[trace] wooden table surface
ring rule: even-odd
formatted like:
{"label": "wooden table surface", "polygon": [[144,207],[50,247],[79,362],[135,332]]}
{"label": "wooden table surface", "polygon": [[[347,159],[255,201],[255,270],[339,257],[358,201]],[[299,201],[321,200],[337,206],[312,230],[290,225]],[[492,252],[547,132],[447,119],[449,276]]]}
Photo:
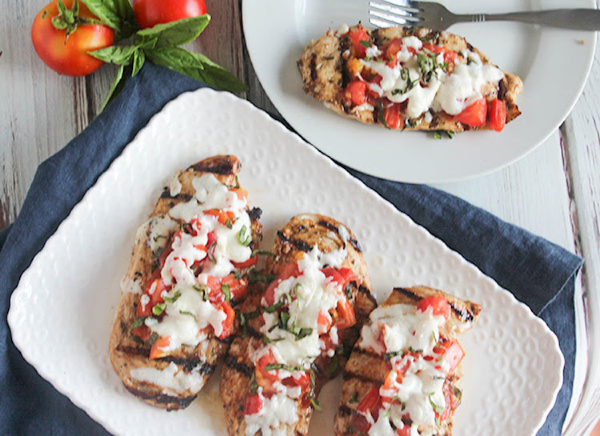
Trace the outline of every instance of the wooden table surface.
{"label": "wooden table surface", "polygon": [[[600,326],[600,126],[600,55],[596,55],[590,77],[576,106],[561,126],[537,149],[513,165],[486,176],[463,182],[435,185],[441,189],[454,194],[510,222],[520,226],[584,257],[585,265],[579,277],[578,316],[583,316],[584,308],[590,326]],[[96,115],[116,71],[113,66],[103,66],[98,72],[83,78],[72,78],[58,75],[43,65],[34,52],[28,32],[34,17],[48,0],[18,1],[0,0],[3,7],[0,21],[0,229],[15,221],[39,163],[59,150],[91,122]],[[242,96],[269,113],[278,113],[263,90],[255,74],[245,48],[242,27],[241,0],[206,0],[212,21],[198,40],[188,46],[191,50],[200,51],[241,78],[250,86],[250,90]],[[600,367],[600,347],[589,347],[580,339],[579,364],[581,369],[576,376],[580,404],[565,434],[574,435],[588,434],[600,415],[600,371],[587,372],[587,367]],[[592,344],[599,339],[591,337]]]}

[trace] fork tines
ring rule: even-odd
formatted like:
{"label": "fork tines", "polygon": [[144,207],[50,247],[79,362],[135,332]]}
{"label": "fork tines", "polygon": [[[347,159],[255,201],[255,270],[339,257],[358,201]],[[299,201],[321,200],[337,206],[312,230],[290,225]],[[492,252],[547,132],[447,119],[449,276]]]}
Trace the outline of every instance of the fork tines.
{"label": "fork tines", "polygon": [[379,27],[410,26],[415,26],[422,19],[416,15],[419,11],[418,2],[406,0],[379,0],[369,2],[370,9],[369,13],[371,16],[369,20],[371,24]]}

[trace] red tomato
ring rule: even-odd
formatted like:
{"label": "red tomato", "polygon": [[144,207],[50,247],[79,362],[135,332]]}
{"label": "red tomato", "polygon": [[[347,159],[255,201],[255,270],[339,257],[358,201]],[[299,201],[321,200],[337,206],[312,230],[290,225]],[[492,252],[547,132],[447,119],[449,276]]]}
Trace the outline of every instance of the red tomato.
{"label": "red tomato", "polygon": [[306,372],[297,372],[294,376],[288,377],[282,381],[283,386],[293,387],[297,386],[301,388],[302,394],[309,392],[312,383],[309,374]]}
{"label": "red tomato", "polygon": [[247,260],[242,262],[238,262],[232,261],[231,262],[234,267],[238,269],[246,269],[257,264],[258,262],[258,256],[253,256],[255,257],[251,257]]}
{"label": "red tomato", "polygon": [[454,117],[455,120],[467,125],[471,127],[477,127],[484,126],[486,122],[487,110],[487,104],[485,98],[481,98],[483,99],[478,100],[467,107],[460,113]]}
{"label": "red tomato", "polygon": [[351,102],[353,106],[359,106],[367,102],[367,99],[369,88],[367,83],[360,80],[355,80],[347,85],[345,95],[347,99]]}
{"label": "red tomato", "polygon": [[251,415],[259,413],[263,406],[263,402],[258,393],[250,395],[246,397],[244,408],[244,415]]}
{"label": "red tomato", "polygon": [[229,190],[237,195],[238,199],[243,200],[247,199],[248,195],[248,191],[242,188],[233,188]]}
{"label": "red tomato", "polygon": [[360,41],[370,41],[370,38],[365,29],[361,27],[349,34],[350,39],[351,39],[354,50],[358,57],[364,58],[366,55],[366,47]]}
{"label": "red tomato", "polygon": [[340,330],[354,326],[356,323],[356,319],[354,311],[352,306],[348,299],[345,296],[338,304],[336,308],[336,313],[334,325]]}
{"label": "red tomato", "polygon": [[269,386],[274,382],[279,380],[279,376],[277,370],[270,370],[268,371],[265,369],[267,365],[272,364],[276,364],[277,362],[271,350],[270,349],[259,358],[257,364],[256,363],[255,378],[259,385],[264,387]]}
{"label": "red tomato", "polygon": [[144,342],[146,342],[150,339],[152,335],[152,331],[151,330],[147,325],[143,324],[141,326],[131,330],[131,334],[137,337]]}
{"label": "red tomato", "polygon": [[228,302],[224,302],[219,309],[223,311],[226,315],[226,319],[222,323],[222,331],[218,338],[223,339],[231,335],[232,330],[235,317],[235,313],[231,306]]}
{"label": "red tomato", "polygon": [[443,53],[444,55],[444,60],[450,64],[455,64],[458,59],[458,54],[455,52],[444,47],[439,46],[431,44],[423,44],[423,48],[431,51],[436,54]]}
{"label": "red tomato", "polygon": [[223,225],[232,224],[233,220],[235,216],[232,211],[226,211],[218,209],[209,209],[202,212],[206,215],[209,215],[217,218],[218,222]]}
{"label": "red tomato", "polygon": [[501,131],[504,128],[506,120],[506,106],[505,102],[497,98],[488,104],[488,120],[490,128],[491,128],[497,131]]}
{"label": "red tomato", "polygon": [[401,428],[403,429],[396,429],[396,435],[399,436],[411,436],[412,432],[411,431],[411,426],[407,424],[406,424]]}
{"label": "red tomato", "polygon": [[434,352],[440,355],[440,359],[444,359],[448,363],[449,367],[449,372],[454,371],[458,366],[464,357],[465,355],[464,351],[461,346],[457,340],[453,339],[453,340],[445,342],[439,345],[434,348]]}
{"label": "red tomato", "polygon": [[[42,61],[57,73],[72,76],[85,76],[97,70],[104,62],[91,56],[87,52],[111,46],[114,40],[114,31],[106,25],[86,24],[79,24],[75,30],[71,32],[67,38],[67,29],[56,29],[51,21],[59,15],[57,0],[53,0],[38,13],[34,20],[31,31],[31,37],[35,51]],[[79,18],[97,19],[80,0],[79,5]],[[73,0],[62,0],[65,6],[71,10],[73,4]]]}
{"label": "red tomato", "polygon": [[395,103],[391,105],[384,108],[383,113],[383,118],[388,128],[393,129],[397,129],[401,128],[401,124],[402,119],[400,111],[401,105]]}
{"label": "red tomato", "polygon": [[159,358],[169,354],[162,349],[169,346],[170,342],[170,337],[166,337],[159,337],[153,344],[151,348],[149,359],[151,360]]}
{"label": "red tomato", "polygon": [[[162,279],[158,278],[151,283],[142,294],[148,296],[150,301],[147,304],[143,305],[141,301],[138,305],[136,316],[139,317],[152,316],[152,310],[155,305],[164,302],[164,300],[162,296],[162,292],[167,289],[167,288]],[[154,284],[154,291],[151,295],[150,291],[153,287]]]}
{"label": "red tomato", "polygon": [[385,54],[385,56],[387,60],[391,60],[395,59],[396,55],[402,48],[403,43],[401,38],[395,38],[390,41],[390,43],[386,49]]}
{"label": "red tomato", "polygon": [[136,20],[142,29],[151,28],[158,24],[162,24],[186,18],[194,17],[206,14],[206,6],[204,0],[133,0],[132,4]]}
{"label": "red tomato", "polygon": [[271,283],[264,293],[264,298],[267,303],[267,305],[271,305],[275,304],[275,290],[279,285],[283,281],[291,277],[298,277],[300,274],[298,267],[296,263],[290,263],[283,268],[278,275],[277,279],[272,282]]}
{"label": "red tomato", "polygon": [[365,414],[369,412],[376,422],[378,416],[379,410],[382,406],[381,402],[381,398],[379,393],[379,389],[376,385],[372,385],[371,389],[358,405],[357,410],[360,413]]}
{"label": "red tomato", "polygon": [[447,319],[450,315],[450,306],[448,302],[444,297],[440,296],[432,296],[421,299],[417,305],[417,309],[424,312],[431,306],[433,315],[439,316],[440,315]]}

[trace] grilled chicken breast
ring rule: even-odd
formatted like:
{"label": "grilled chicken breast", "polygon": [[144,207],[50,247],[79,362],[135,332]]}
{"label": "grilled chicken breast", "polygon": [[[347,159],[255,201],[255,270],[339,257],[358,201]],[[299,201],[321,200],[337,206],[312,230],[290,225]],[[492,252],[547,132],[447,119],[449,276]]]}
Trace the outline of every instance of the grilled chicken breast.
{"label": "grilled chicken breast", "polygon": [[361,249],[354,235],[346,226],[331,218],[314,214],[303,214],[295,217],[279,231],[261,280],[243,304],[239,316],[240,325],[228,353],[223,370],[220,389],[225,409],[228,433],[232,435],[267,434],[306,435],[320,387],[342,370],[362,325],[376,306]]}
{"label": "grilled chicken breast", "polygon": [[128,390],[153,406],[170,410],[184,408],[194,399],[214,370],[218,359],[224,355],[229,343],[234,314],[232,308],[243,299],[247,283],[245,272],[255,261],[251,254],[261,240],[260,209],[247,207],[247,193],[239,186],[237,176],[242,166],[236,156],[215,156],[203,160],[178,173],[169,186],[165,187],[149,219],[138,230],[128,270],[122,282],[122,292],[110,338],[109,351],[113,368]]}
{"label": "grilled chicken breast", "polygon": [[455,336],[470,328],[476,321],[482,308],[477,304],[459,299],[441,291],[422,286],[410,288],[395,288],[387,300],[371,314],[370,322],[366,324],[345,368],[343,390],[333,432],[337,435],[350,435],[367,434],[374,425],[380,434],[419,435],[451,436],[453,414],[461,399],[461,392],[456,383],[462,375],[460,363],[464,354]]}
{"label": "grilled chicken breast", "polygon": [[473,129],[501,129],[520,114],[515,100],[523,87],[521,79],[516,75],[502,71],[491,63],[490,59],[460,36],[428,29],[399,27],[370,30],[359,25],[350,28],[344,27],[336,32],[329,30],[324,36],[308,44],[298,63],[305,91],[337,113],[368,124],[379,124],[392,129],[460,132]]}

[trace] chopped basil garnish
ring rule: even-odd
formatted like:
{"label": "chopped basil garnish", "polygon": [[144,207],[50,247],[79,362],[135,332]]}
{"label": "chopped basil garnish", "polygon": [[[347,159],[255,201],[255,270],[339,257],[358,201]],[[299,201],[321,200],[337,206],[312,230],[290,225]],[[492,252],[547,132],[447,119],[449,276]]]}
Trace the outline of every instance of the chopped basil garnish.
{"label": "chopped basil garnish", "polygon": [[222,283],[221,286],[221,290],[225,296],[225,301],[228,302],[229,302],[231,298],[230,287],[228,284]]}
{"label": "chopped basil garnish", "polygon": [[251,255],[251,257],[256,257],[256,255],[268,255],[272,257],[276,257],[277,256],[273,253],[269,251],[265,250],[254,250]]}
{"label": "chopped basil garnish", "polygon": [[144,324],[146,317],[137,317],[132,325],[132,330],[140,327]]}
{"label": "chopped basil garnish", "polygon": [[269,364],[265,365],[265,371],[269,371],[283,369],[288,371],[290,372],[303,371],[305,370],[301,367],[296,367],[283,364],[279,363],[272,363],[274,364]]}
{"label": "chopped basil garnish", "polygon": [[249,274],[248,279],[250,284],[256,283],[259,282],[269,283],[273,281],[276,277],[275,275],[271,274],[264,274],[257,271],[253,271]]}
{"label": "chopped basil garnish", "polygon": [[208,248],[207,252],[209,260],[213,263],[216,263],[216,261],[214,257],[214,249],[216,245],[216,242],[213,242]]}
{"label": "chopped basil garnish", "polygon": [[249,246],[252,241],[252,237],[246,225],[243,225],[238,234],[238,242],[243,246]]}
{"label": "chopped basil garnish", "polygon": [[378,119],[381,124],[386,127],[386,128],[391,130],[389,126],[387,124],[384,118],[383,112],[383,106],[382,101],[380,98],[378,101],[378,108],[377,106],[378,112]]}
{"label": "chopped basil garnish", "polygon": [[331,375],[335,374],[335,373],[339,367],[339,361],[337,356],[334,356],[330,361],[326,369],[329,375]]}
{"label": "chopped basil garnish", "polygon": [[373,46],[373,45],[372,41],[368,40],[361,40],[360,43],[364,48],[369,48]]}
{"label": "chopped basil garnish", "polygon": [[203,301],[208,301],[208,293],[207,289],[203,286],[194,285],[193,288],[196,291],[200,293]]}
{"label": "chopped basil garnish", "polygon": [[225,223],[225,225],[228,229],[232,229],[233,225],[231,219],[228,218]]}
{"label": "chopped basil garnish", "polygon": [[166,307],[166,304],[164,303],[157,303],[152,309],[153,314],[157,316],[161,316],[164,311]]}
{"label": "chopped basil garnish", "polygon": [[181,296],[181,290],[177,290],[177,291],[173,297],[163,296],[163,298],[166,302],[173,303],[178,300]]}
{"label": "chopped basil garnish", "polygon": [[317,412],[321,412],[322,410],[318,403],[315,399],[316,398],[311,398],[310,400],[313,407]]}
{"label": "chopped basil garnish", "polygon": [[430,404],[438,416],[442,414],[444,409],[444,408],[434,403],[432,399],[433,393],[430,393],[428,397]]}
{"label": "chopped basil garnish", "polygon": [[190,316],[194,318],[194,320],[198,320],[197,319],[194,313],[188,311],[184,311],[180,310],[179,312],[180,314]]}

